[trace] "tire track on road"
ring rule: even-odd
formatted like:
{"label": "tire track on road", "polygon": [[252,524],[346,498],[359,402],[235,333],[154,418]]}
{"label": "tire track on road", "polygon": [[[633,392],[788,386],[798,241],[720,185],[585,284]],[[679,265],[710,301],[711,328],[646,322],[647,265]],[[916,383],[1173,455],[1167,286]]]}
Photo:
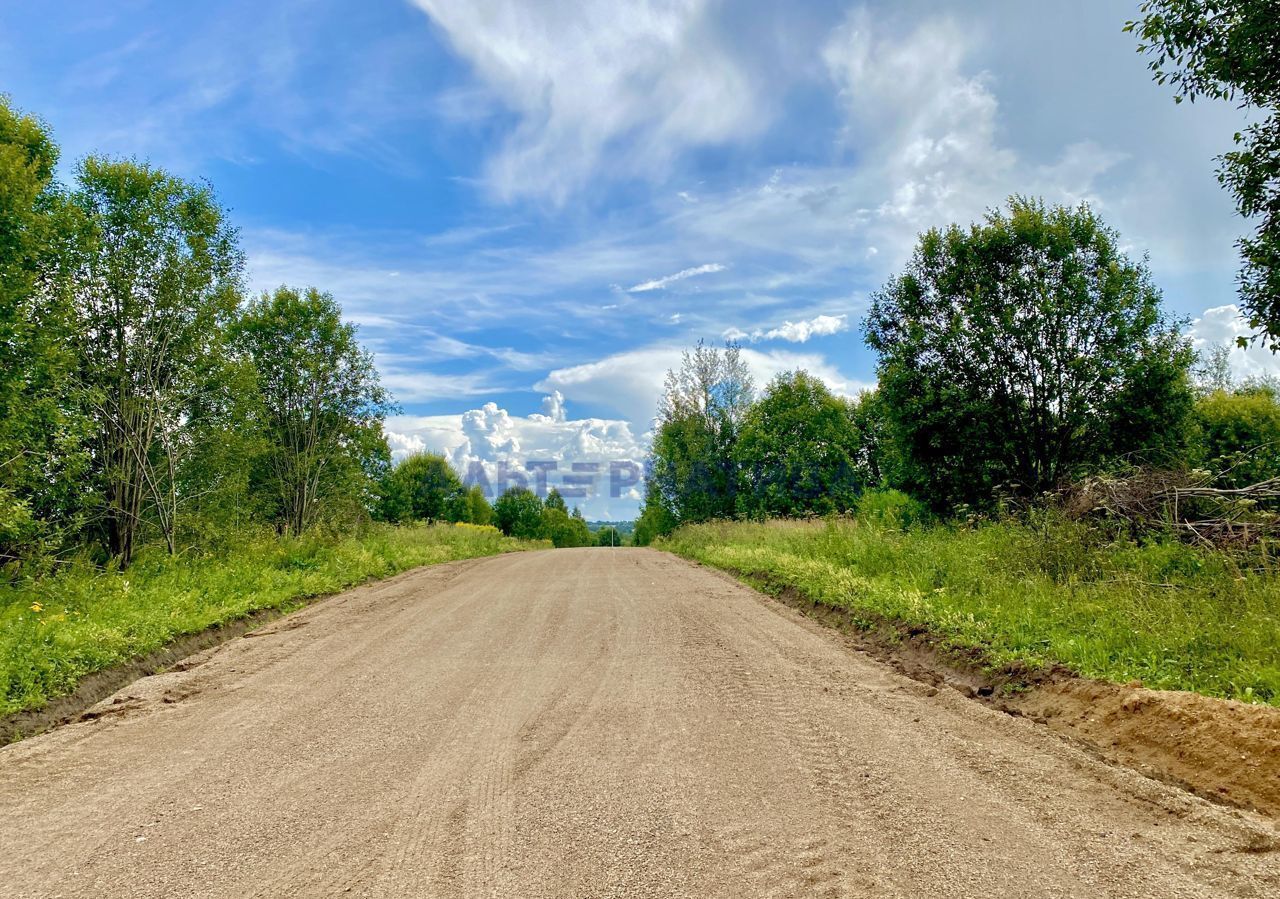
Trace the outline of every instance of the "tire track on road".
{"label": "tire track on road", "polygon": [[665,554],[637,549],[584,549],[525,553],[414,572],[314,604],[262,631],[194,658],[188,669],[142,680],[117,695],[126,710],[0,748],[0,884],[7,897],[129,897],[428,896],[831,896],[1255,897],[1280,894],[1280,859],[1272,821],[1209,804],[1181,790],[1105,764],[1030,724],[906,679],[772,600]]}

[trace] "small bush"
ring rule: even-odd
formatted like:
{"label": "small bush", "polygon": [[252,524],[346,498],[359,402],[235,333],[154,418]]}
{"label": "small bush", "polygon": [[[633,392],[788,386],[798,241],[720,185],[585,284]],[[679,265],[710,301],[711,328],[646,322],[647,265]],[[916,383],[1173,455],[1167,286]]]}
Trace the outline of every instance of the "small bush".
{"label": "small bush", "polygon": [[928,513],[923,503],[903,492],[891,489],[866,491],[859,498],[856,505],[856,516],[860,520],[886,527],[904,529],[909,528],[926,520]]}

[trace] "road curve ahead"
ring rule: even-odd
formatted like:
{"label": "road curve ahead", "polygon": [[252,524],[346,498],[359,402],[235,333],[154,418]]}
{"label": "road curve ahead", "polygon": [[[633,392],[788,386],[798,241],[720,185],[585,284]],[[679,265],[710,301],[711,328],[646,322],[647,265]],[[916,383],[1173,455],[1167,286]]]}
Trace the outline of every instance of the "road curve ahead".
{"label": "road curve ahead", "polygon": [[1280,861],[1271,824],[1099,762],[1032,724],[994,712],[949,690],[934,692],[849,649],[840,638],[728,579],[653,550],[585,549],[518,554],[419,570],[324,601],[189,661],[185,669],[138,681],[107,702],[105,715],[0,749],[0,893],[7,897],[320,897],[341,896],[672,897],[1207,897],[1280,895]]}

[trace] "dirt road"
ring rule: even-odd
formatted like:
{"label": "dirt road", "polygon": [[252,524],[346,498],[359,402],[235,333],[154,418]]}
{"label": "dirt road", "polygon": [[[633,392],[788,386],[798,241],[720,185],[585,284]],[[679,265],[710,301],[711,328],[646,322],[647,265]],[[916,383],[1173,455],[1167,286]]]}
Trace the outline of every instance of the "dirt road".
{"label": "dirt road", "polygon": [[651,550],[588,550],[528,553],[425,569],[332,598],[191,660],[188,669],[141,680],[102,705],[107,714],[0,749],[0,893],[7,897],[510,896],[1192,897],[1280,896],[1280,858],[1273,825],[1100,762],[1030,723],[991,711],[949,689],[933,691],[846,647],[837,636],[721,576]]}

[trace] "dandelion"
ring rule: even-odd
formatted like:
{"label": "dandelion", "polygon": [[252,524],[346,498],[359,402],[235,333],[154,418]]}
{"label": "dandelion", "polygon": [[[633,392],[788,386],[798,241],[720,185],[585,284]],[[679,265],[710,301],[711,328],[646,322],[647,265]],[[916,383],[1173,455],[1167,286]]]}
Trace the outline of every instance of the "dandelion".
{"label": "dandelion", "polygon": [[30,607],[31,610],[38,613],[43,611],[43,605],[38,601],[32,603]]}

